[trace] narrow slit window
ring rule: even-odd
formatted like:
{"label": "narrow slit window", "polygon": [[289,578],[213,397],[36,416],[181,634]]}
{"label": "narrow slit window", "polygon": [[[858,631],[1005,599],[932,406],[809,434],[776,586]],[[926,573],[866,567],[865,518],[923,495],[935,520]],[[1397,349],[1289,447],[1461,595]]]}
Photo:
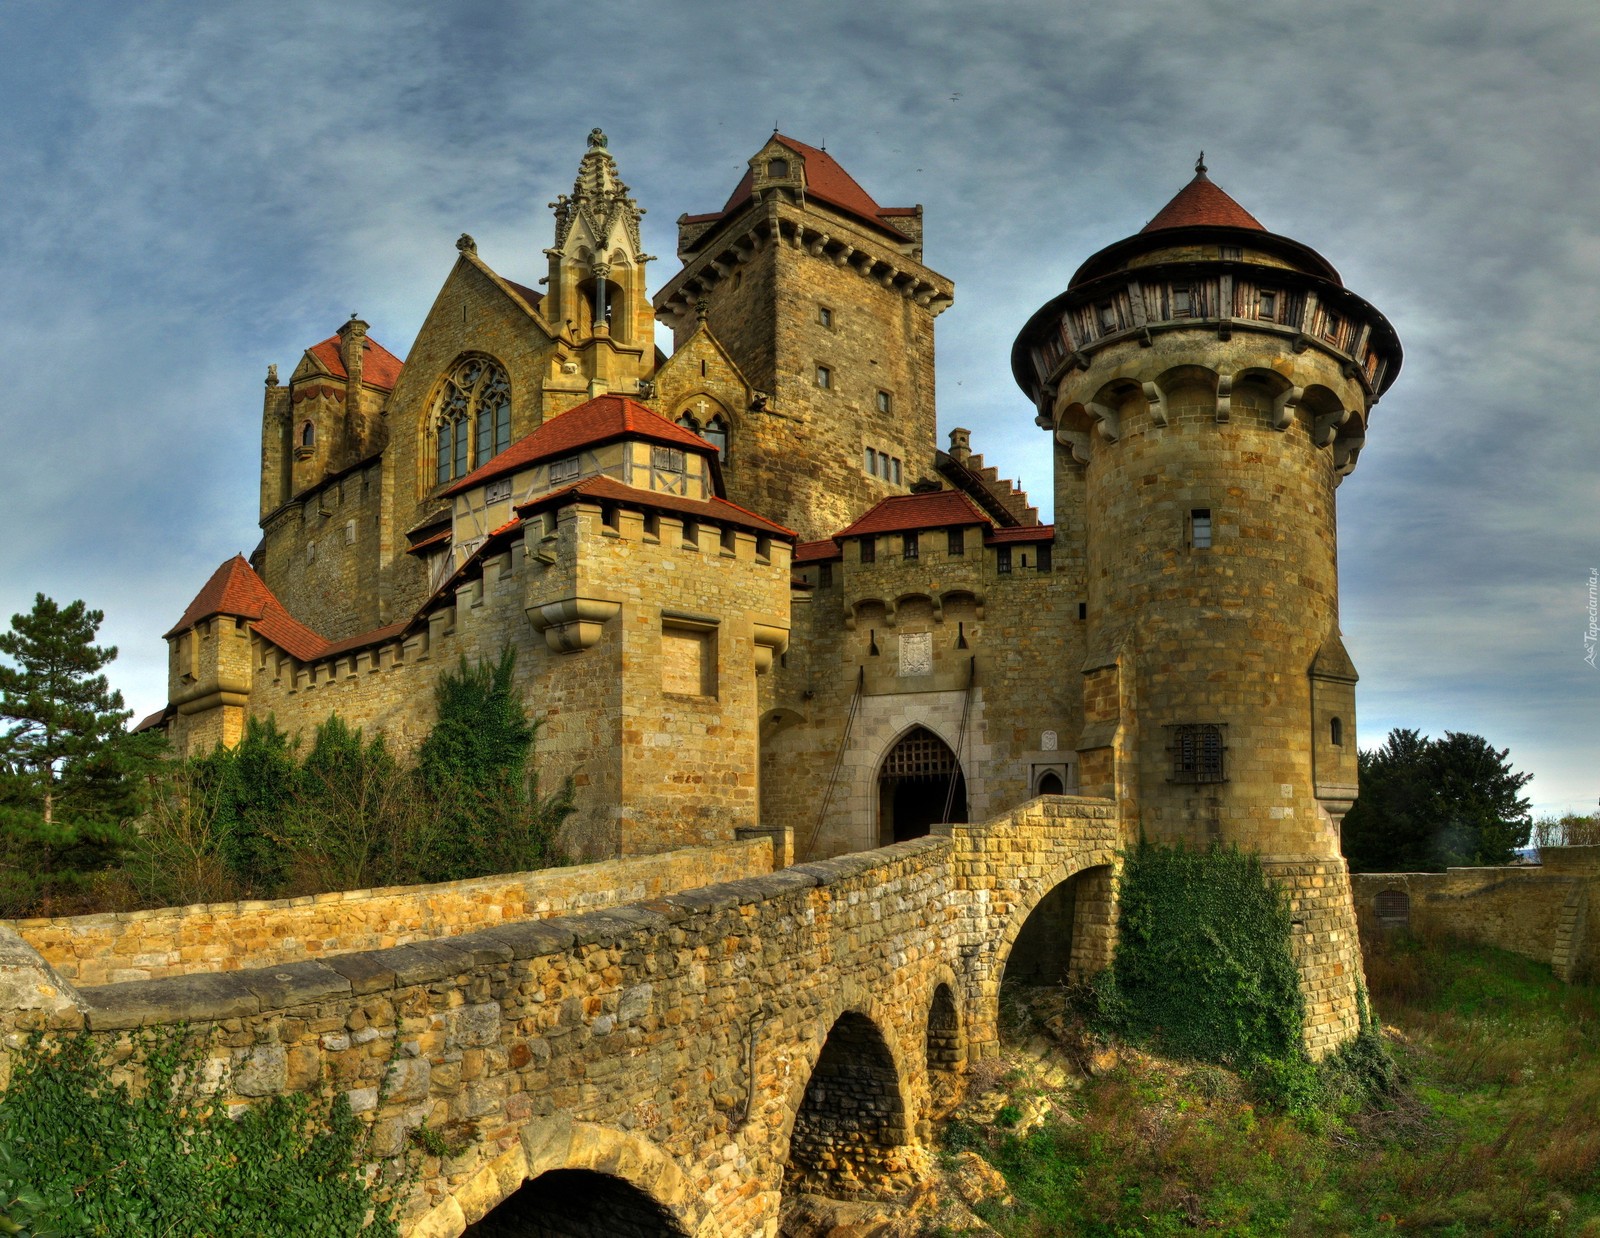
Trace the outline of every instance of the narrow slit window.
{"label": "narrow slit window", "polygon": [[875,563],[876,555],[876,539],[871,536],[865,536],[860,539],[860,562],[864,564]]}
{"label": "narrow slit window", "polygon": [[1342,722],[1339,717],[1333,717],[1330,722],[1330,735],[1331,743],[1336,746],[1342,746],[1343,740],[1343,733]]}
{"label": "narrow slit window", "polygon": [[1190,514],[1190,545],[1192,549],[1209,549],[1212,544],[1212,517],[1209,509],[1193,509]]}

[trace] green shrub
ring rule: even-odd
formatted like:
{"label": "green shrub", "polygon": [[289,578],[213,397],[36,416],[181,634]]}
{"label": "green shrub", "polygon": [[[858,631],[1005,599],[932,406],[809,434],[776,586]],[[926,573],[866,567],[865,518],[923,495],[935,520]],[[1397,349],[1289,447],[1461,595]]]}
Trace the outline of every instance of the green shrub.
{"label": "green shrub", "polygon": [[132,1044],[140,1087],[114,1081],[104,1049],[86,1033],[48,1044],[36,1035],[14,1055],[10,1082],[0,1101],[0,1186],[9,1199],[0,1234],[63,1235],[103,1238],[205,1238],[219,1234],[277,1238],[340,1238],[358,1234],[389,1238],[398,1234],[390,1199],[365,1171],[367,1132],[343,1100],[296,1095],[270,1098],[233,1117],[220,1093],[201,1086],[204,1045],[175,1032],[139,1034]]}

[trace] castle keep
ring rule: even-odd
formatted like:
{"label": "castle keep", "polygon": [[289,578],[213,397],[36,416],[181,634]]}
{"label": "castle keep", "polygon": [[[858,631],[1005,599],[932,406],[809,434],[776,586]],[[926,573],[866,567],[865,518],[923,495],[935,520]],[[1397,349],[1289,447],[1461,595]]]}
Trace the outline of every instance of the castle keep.
{"label": "castle keep", "polygon": [[[262,419],[260,547],[220,566],[170,632],[170,705],[153,719],[184,752],[237,741],[250,714],[305,732],[332,713],[408,745],[429,729],[438,673],[513,647],[530,714],[543,723],[537,756],[546,785],[571,777],[579,805],[568,844],[589,858],[643,854],[770,833],[780,859],[821,860],[1000,816],[1043,794],[1108,802],[1121,839],[1232,843],[1260,854],[1309,930],[1297,947],[1317,1053],[1354,1032],[1359,961],[1338,826],[1356,793],[1354,670],[1338,631],[1335,489],[1358,461],[1371,408],[1399,371],[1395,332],[1316,252],[1266,228],[1207,178],[1205,167],[1139,232],[1087,259],[1064,291],[1025,322],[1011,364],[1054,459],[1054,522],[972,451],[967,429],[936,441],[933,329],[954,288],[923,261],[921,207],[882,207],[827,153],[774,133],[719,211],[679,217],[678,270],[650,298],[636,203],[596,130],[570,193],[559,198],[540,290],[499,274],[468,237],[403,363],[354,318],[306,352],[285,383],[269,370]],[[1107,893],[1085,887],[1055,913],[1075,933]],[[655,323],[671,327],[672,355],[655,348]]]}

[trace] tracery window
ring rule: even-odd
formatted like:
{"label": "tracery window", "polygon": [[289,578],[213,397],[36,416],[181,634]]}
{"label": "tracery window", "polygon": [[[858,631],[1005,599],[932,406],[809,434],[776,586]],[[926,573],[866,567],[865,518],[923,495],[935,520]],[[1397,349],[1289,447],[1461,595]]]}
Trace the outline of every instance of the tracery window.
{"label": "tracery window", "polygon": [[435,421],[436,447],[436,482],[440,485],[462,477],[511,446],[511,408],[509,379],[498,364],[476,356],[462,361],[445,382]]}
{"label": "tracery window", "polygon": [[678,418],[676,424],[700,436],[716,449],[719,461],[726,464],[730,437],[728,423],[720,413],[714,413],[707,421],[702,419],[709,404],[703,397],[696,406],[699,416],[686,410]]}

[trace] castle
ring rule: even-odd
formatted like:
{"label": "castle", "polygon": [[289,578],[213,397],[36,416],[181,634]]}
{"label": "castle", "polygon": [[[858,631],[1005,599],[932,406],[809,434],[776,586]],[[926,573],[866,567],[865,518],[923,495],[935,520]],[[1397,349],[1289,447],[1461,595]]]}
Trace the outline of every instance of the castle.
{"label": "castle", "polygon": [[[678,271],[650,298],[636,203],[596,129],[570,194],[558,198],[542,292],[499,274],[462,235],[455,262],[403,363],[354,318],[305,353],[285,384],[269,369],[263,409],[259,549],[220,566],[170,632],[170,705],[153,719],[183,753],[237,741],[249,714],[304,732],[332,713],[407,745],[427,733],[438,672],[513,647],[530,714],[542,722],[537,758],[547,785],[571,777],[578,793],[570,845],[586,856],[633,855],[769,832],[783,858],[821,858],[915,837],[950,821],[982,821],[1043,793],[1112,801],[1125,839],[1238,843],[1302,897],[1350,917],[1338,827],[1356,792],[1354,682],[1338,623],[1334,490],[1358,460],[1372,406],[1397,375],[1402,353],[1391,325],[1308,246],[1269,231],[1209,179],[1204,166],[1141,231],[1096,253],[1021,329],[1010,363],[1054,457],[1054,523],[972,452],[967,430],[936,439],[933,328],[954,287],[922,260],[922,207],[882,207],[829,154],[775,132],[719,210],[678,218]],[[1326,946],[1348,1010],[1358,970],[1352,926]],[[656,321],[674,332],[670,357],[654,346]]]}

